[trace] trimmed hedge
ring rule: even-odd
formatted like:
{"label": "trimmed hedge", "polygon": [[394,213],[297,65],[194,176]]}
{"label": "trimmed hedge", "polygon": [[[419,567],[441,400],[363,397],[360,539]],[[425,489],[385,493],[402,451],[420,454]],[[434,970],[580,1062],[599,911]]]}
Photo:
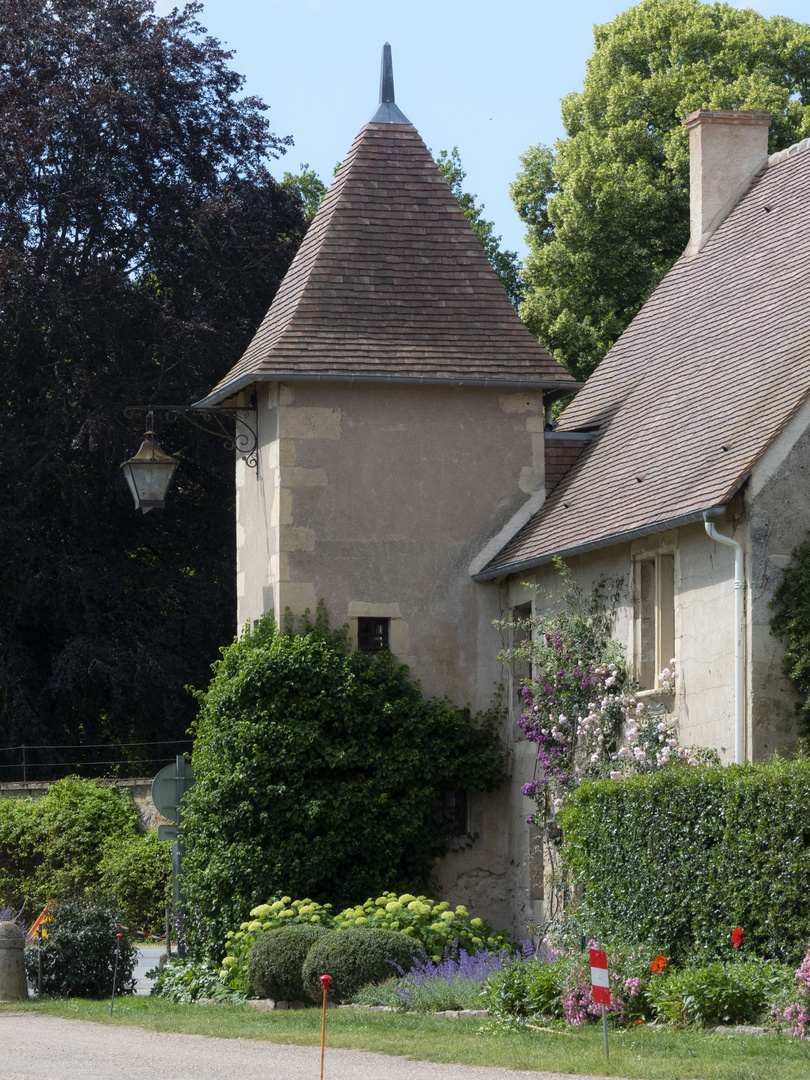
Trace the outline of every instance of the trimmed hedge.
{"label": "trimmed hedge", "polygon": [[396,967],[409,971],[419,950],[407,935],[384,929],[335,930],[313,944],[305,960],[302,973],[304,989],[310,998],[317,1003],[322,1000],[321,974],[328,974],[333,977],[329,995],[334,1002],[347,1002],[367,984],[382,982],[399,974]]}
{"label": "trimmed hedge", "polygon": [[295,925],[262,933],[253,943],[248,954],[248,975],[251,983],[258,996],[279,1000],[305,1000],[306,994],[303,983],[302,968],[308,953],[317,940],[331,933],[328,928],[316,925]]}
{"label": "trimmed hedge", "polygon": [[[563,859],[584,893],[578,912],[585,927],[601,937],[649,942],[679,959],[699,951],[707,959],[726,959],[752,953],[794,964],[800,960],[810,939],[810,759],[774,760],[764,764],[708,768],[673,768],[646,777],[585,783],[573,794],[560,819],[565,835]],[[731,945],[730,934],[737,925],[745,929],[744,947],[738,952]]]}

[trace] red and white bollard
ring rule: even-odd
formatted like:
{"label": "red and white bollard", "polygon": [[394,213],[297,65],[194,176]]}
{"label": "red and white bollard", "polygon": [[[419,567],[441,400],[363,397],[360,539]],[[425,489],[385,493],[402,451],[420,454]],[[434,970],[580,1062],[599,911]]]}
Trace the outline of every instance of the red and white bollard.
{"label": "red and white bollard", "polygon": [[609,1060],[609,1054],[607,1034],[606,1006],[610,1004],[610,994],[607,955],[605,951],[597,948],[590,948],[591,977],[593,1001],[601,1006],[605,1056]]}

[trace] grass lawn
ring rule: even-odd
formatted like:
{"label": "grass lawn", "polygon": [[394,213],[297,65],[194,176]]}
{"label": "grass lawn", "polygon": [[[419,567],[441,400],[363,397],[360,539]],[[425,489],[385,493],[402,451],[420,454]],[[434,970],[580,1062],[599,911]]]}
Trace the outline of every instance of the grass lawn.
{"label": "grass lawn", "polygon": [[[596,1074],[642,1080],[810,1080],[810,1044],[786,1037],[718,1037],[699,1032],[674,1032],[645,1025],[622,1031],[610,1031],[610,1063],[604,1061],[600,1025],[552,1034],[529,1031],[506,1035],[478,1034],[483,1021],[468,1019],[457,1020],[404,1013],[371,1013],[364,1010],[330,1010],[327,1019],[327,1046],[360,1049],[436,1062],[497,1066],[520,1070],[547,1070],[586,1076]],[[21,1010],[120,1025],[136,1025],[152,1031],[246,1038],[302,1045],[320,1044],[320,1009],[261,1013],[238,1005],[174,1005],[163,1000],[140,997],[117,999],[113,1019],[109,1017],[109,1001],[53,1000],[0,1006],[0,1012]]]}

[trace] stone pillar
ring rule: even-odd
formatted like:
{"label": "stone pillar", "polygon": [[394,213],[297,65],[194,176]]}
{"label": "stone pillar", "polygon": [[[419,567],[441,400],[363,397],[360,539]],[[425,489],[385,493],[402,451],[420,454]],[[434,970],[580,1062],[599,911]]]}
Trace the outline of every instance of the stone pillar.
{"label": "stone pillar", "polygon": [[28,998],[28,990],[24,962],[24,940],[22,932],[14,922],[0,922],[0,1001],[14,1001]]}

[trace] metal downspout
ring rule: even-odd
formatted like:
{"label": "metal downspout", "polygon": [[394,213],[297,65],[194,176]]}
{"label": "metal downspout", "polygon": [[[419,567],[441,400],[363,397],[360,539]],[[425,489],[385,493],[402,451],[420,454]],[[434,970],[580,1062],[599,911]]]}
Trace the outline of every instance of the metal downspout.
{"label": "metal downspout", "polygon": [[705,529],[709,537],[718,543],[733,547],[735,552],[734,588],[735,592],[735,711],[735,764],[743,764],[744,760],[744,581],[744,553],[742,544],[718,532],[712,520],[709,512],[704,514]]}

